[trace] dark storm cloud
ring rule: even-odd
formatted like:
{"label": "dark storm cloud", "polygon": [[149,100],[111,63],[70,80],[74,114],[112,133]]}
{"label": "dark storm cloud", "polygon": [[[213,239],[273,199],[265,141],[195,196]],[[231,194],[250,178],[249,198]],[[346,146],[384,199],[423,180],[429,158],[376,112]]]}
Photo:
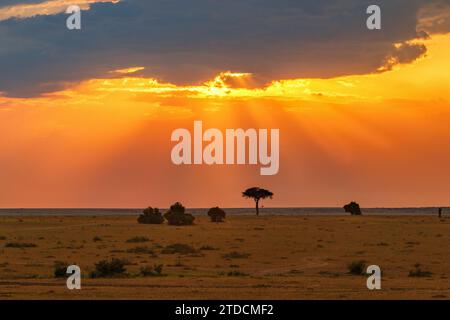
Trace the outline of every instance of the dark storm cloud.
{"label": "dark storm cloud", "polygon": [[0,8],[5,7],[12,5],[26,4],[30,4],[42,2],[42,0],[5,0],[1,0],[0,4]]}
{"label": "dark storm cloud", "polygon": [[418,58],[426,54],[427,50],[426,46],[422,44],[412,43],[403,43],[393,48],[391,52],[387,55],[384,62],[382,66],[378,69],[382,71],[387,71],[392,69],[395,65],[400,64],[410,63],[414,61]]}
{"label": "dark storm cloud", "polygon": [[[82,12],[82,31],[70,31],[65,28],[66,15],[38,16],[24,20],[11,19],[0,22],[0,90],[11,96],[30,96],[54,90],[66,83],[93,77],[108,76],[108,71],[131,66],[146,66],[145,74],[176,83],[196,83],[210,78],[222,70],[254,73],[259,80],[268,81],[272,79],[302,77],[325,77],[372,72],[378,69],[388,55],[392,53],[393,44],[417,38],[417,17],[423,5],[434,1],[418,0],[391,0],[375,1],[353,0],[334,1],[330,0],[311,1],[289,0],[195,0],[190,1],[172,0],[124,0],[118,4],[104,3],[92,5],[91,10]],[[368,31],[365,25],[367,5],[376,3],[382,7],[382,31]],[[415,59],[413,54],[407,58]],[[417,55],[424,53],[418,50]]]}

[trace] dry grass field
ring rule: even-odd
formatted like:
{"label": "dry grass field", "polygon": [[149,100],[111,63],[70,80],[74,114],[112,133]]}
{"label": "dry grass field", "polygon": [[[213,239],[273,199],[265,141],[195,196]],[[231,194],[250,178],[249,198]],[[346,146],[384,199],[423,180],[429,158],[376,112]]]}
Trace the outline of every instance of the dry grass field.
{"label": "dry grass field", "polygon": [[[420,216],[229,216],[225,223],[211,223],[207,217],[197,217],[194,226],[141,225],[136,222],[136,217],[122,216],[89,217],[63,216],[38,216],[22,217],[0,216],[0,299],[446,299],[450,298],[450,219]],[[348,264],[359,261],[379,265],[383,272],[381,290],[371,291],[366,288],[366,276],[349,274]],[[66,289],[66,278],[55,278],[54,271],[56,261],[79,265],[82,271],[82,290],[70,290]],[[125,273],[105,278],[91,278],[97,262],[114,258],[127,259]],[[422,272],[410,274],[418,263]],[[153,272],[155,266],[160,266],[160,274]],[[144,277],[141,269],[152,271]]]}

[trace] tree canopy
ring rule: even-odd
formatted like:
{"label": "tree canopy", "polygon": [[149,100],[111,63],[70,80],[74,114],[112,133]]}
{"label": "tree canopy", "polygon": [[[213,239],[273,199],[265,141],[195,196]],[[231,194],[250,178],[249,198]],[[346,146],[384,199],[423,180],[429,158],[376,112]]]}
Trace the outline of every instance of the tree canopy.
{"label": "tree canopy", "polygon": [[256,205],[256,215],[259,215],[259,201],[262,199],[270,198],[270,200],[273,196],[273,193],[270,191],[262,188],[256,187],[246,189],[243,193],[242,191],[242,196],[246,198],[250,198],[254,200]]}

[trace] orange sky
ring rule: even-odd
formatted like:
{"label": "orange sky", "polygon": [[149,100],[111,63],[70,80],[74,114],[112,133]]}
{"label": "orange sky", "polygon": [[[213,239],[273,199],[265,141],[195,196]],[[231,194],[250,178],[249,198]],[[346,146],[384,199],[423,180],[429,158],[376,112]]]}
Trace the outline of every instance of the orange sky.
{"label": "orange sky", "polygon": [[[354,199],[364,206],[446,206],[450,192],[450,106],[448,88],[450,81],[450,34],[434,36],[425,42],[428,54],[411,64],[401,65],[388,72],[328,79],[275,80],[265,88],[254,88],[251,75],[225,71],[204,85],[182,87],[139,76],[139,65],[113,73],[118,77],[111,79],[94,79],[71,85],[65,90],[34,98],[0,98],[0,207],[142,207],[147,205],[165,207],[178,200],[189,207],[230,206],[252,205],[240,196],[241,191],[250,186],[266,187],[276,194],[265,206],[339,206]],[[192,129],[193,120],[202,120],[204,128],[280,128],[280,172],[274,176],[259,176],[259,166],[176,166],[171,163],[170,152],[174,144],[170,140],[171,131],[178,128]]]}

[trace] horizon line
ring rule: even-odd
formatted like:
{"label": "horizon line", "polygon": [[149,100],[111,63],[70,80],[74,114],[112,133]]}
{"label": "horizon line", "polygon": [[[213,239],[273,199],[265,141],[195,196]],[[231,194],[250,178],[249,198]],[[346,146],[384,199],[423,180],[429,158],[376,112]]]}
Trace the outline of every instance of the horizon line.
{"label": "horizon line", "polygon": [[[0,210],[47,210],[45,209],[54,210],[141,210],[149,207],[145,206],[143,207],[4,207],[0,207]],[[371,206],[365,207],[361,206],[361,209],[422,209],[445,208],[450,209],[450,206],[441,206],[435,205],[437,206]],[[344,206],[277,206],[275,207],[260,207],[260,210],[269,209],[332,209],[341,208]],[[251,207],[219,207],[225,209],[255,209],[252,205]],[[209,209],[213,207],[186,207],[186,209]],[[169,209],[169,207],[163,207],[153,206],[153,208],[164,209]]]}

